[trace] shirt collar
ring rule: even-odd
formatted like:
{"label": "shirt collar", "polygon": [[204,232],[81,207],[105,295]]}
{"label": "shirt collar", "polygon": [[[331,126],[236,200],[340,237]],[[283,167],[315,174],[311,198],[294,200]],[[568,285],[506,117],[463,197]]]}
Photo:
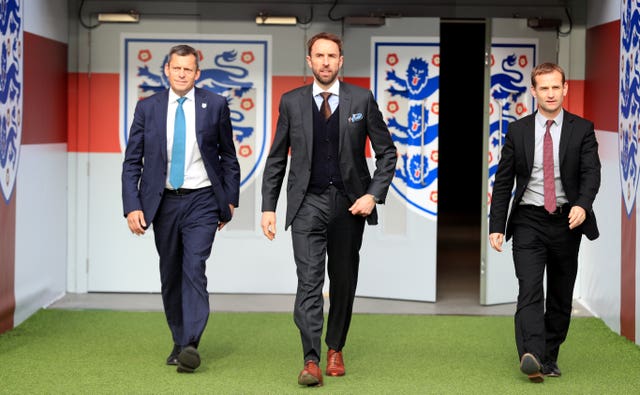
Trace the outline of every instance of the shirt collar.
{"label": "shirt collar", "polygon": [[[169,103],[173,103],[177,101],[180,97],[171,89],[169,89]],[[188,101],[193,101],[195,96],[195,88],[193,88],[183,97],[186,97]]]}
{"label": "shirt collar", "polygon": [[[326,92],[330,92],[332,95],[339,96],[339,90],[340,82],[337,78],[336,80],[333,84]],[[319,95],[320,93],[325,92],[314,80],[313,87],[313,96]]]}
{"label": "shirt collar", "polygon": [[[536,111],[536,113],[535,117],[536,121],[542,128],[546,128],[546,124],[547,118],[546,118],[538,111]],[[559,126],[562,125],[564,111],[562,108],[560,112],[554,119],[553,118],[555,125]]]}

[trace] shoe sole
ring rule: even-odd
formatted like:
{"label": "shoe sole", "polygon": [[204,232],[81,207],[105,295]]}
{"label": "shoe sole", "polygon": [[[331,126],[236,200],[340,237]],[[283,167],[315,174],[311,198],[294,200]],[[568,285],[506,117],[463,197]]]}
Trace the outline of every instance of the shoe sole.
{"label": "shoe sole", "polygon": [[322,386],[322,382],[316,377],[311,374],[306,373],[308,374],[301,374],[298,378],[298,383],[299,385],[312,386]]}
{"label": "shoe sole", "polygon": [[177,371],[181,373],[192,373],[199,367],[201,363],[200,356],[197,350],[193,347],[187,347],[182,350],[178,356],[178,364]]}
{"label": "shoe sole", "polygon": [[194,373],[195,371],[195,369],[188,367],[179,363],[176,370],[177,370],[178,373]]}
{"label": "shoe sole", "polygon": [[529,380],[534,383],[542,383],[544,380],[544,376],[541,374],[543,373],[537,372],[539,373],[529,374],[528,376]]}
{"label": "shoe sole", "polygon": [[331,376],[335,377],[344,376],[345,374],[345,372],[335,372],[325,371],[325,373],[327,376]]}
{"label": "shoe sole", "polygon": [[535,383],[539,383],[544,381],[544,377],[541,371],[541,366],[536,359],[532,354],[527,353],[523,355],[520,366],[520,370],[525,374],[527,374],[530,381]]}

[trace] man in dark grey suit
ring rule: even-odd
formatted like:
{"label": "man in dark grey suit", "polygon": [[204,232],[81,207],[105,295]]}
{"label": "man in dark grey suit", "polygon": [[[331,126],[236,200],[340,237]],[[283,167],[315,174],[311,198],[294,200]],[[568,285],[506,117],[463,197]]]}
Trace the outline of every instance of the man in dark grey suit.
{"label": "man in dark grey suit", "polygon": [[205,270],[216,232],[232,219],[233,212],[239,201],[240,168],[236,155],[229,110],[226,99],[212,92],[193,87],[200,74],[198,63],[199,53],[189,45],[179,45],[172,48],[164,70],[171,87],[137,103],[124,158],[122,176],[122,195],[124,211],[130,231],[138,235],[144,234],[149,225],[153,222],[156,247],[159,255],[162,296],[166,318],[172,334],[174,347],[166,361],[167,365],[177,365],[178,372],[193,372],[200,364],[200,355],[197,349],[210,312]]}
{"label": "man in dark grey suit", "polygon": [[[345,374],[342,352],[349,328],[358,275],[359,257],[365,220],[372,225],[377,223],[376,203],[383,203],[395,171],[396,149],[371,91],[338,81],[338,73],[343,64],[342,43],[338,36],[328,33],[320,33],[309,39],[307,62],[314,75],[314,83],[286,93],[281,98],[277,128],[264,171],[262,190],[262,228],[266,237],[272,241],[276,233],[276,206],[285,174],[290,150],[291,160],[287,188],[287,208],[285,229],[291,226],[294,257],[297,268],[298,285],[294,311],[294,319],[301,335],[305,365],[298,377],[298,384],[311,386],[322,385],[322,372],[319,367],[323,321],[323,300],[322,291],[325,273],[325,260],[328,256],[327,268],[330,282],[330,307],[325,341],[328,347],[326,375],[341,376]],[[367,138],[371,141],[376,160],[374,175],[370,175],[365,156]]]}
{"label": "man in dark grey suit", "polygon": [[[538,111],[510,124],[495,179],[490,212],[490,244],[495,251],[501,252],[506,227],[506,240],[513,236],[513,256],[519,287],[515,325],[516,342],[520,361],[520,369],[534,382],[543,382],[544,376],[557,377],[561,375],[557,362],[560,346],[564,341],[568,331],[572,307],[572,297],[577,272],[579,247],[583,233],[590,240],[597,238],[599,234],[592,205],[600,186],[600,165],[597,142],[592,122],[563,110],[562,104],[568,89],[563,70],[555,64],[544,63],[534,68],[531,78],[531,92],[537,102]],[[516,186],[508,222],[507,215],[515,179]],[[546,305],[543,284],[545,269],[547,277]]]}

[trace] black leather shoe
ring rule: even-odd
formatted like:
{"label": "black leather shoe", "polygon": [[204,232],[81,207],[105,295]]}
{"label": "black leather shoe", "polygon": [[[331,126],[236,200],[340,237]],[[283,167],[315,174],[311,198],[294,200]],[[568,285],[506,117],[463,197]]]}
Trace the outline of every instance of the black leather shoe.
{"label": "black leather shoe", "polygon": [[537,357],[530,353],[525,353],[521,359],[520,366],[520,370],[525,374],[527,374],[530,381],[536,383],[540,383],[544,381],[544,377],[542,371],[542,367]]}
{"label": "black leather shoe", "polygon": [[195,347],[191,346],[186,346],[177,356],[178,361],[177,372],[182,373],[192,373],[199,367],[201,362],[199,353]]}
{"label": "black leather shoe", "polygon": [[177,366],[178,364],[178,356],[181,350],[181,347],[177,345],[174,345],[173,349],[170,354],[167,358],[166,363],[168,365],[172,365]]}
{"label": "black leather shoe", "polygon": [[554,361],[549,361],[544,364],[542,368],[542,372],[544,376],[551,377],[559,377],[561,376],[561,372],[556,362]]}

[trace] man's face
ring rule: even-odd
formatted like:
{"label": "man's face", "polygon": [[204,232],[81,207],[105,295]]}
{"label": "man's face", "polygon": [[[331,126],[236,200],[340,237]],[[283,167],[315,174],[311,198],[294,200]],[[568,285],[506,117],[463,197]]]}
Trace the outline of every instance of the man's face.
{"label": "man's face", "polygon": [[554,118],[561,110],[564,98],[566,96],[568,89],[568,83],[562,83],[562,76],[560,72],[554,70],[553,72],[539,75],[535,77],[536,85],[535,87],[531,87],[531,93],[536,100],[540,113],[548,118]]}
{"label": "man's face", "polygon": [[340,55],[340,51],[338,45],[333,41],[325,39],[318,39],[313,45],[311,49],[311,55],[306,57],[308,65],[312,70],[315,79],[319,86],[326,90],[333,84],[343,63],[343,56]]}
{"label": "man's face", "polygon": [[165,66],[165,74],[168,78],[172,90],[179,96],[183,96],[194,87],[195,81],[200,77],[200,70],[197,70],[196,59],[194,55],[181,56],[173,54]]}

